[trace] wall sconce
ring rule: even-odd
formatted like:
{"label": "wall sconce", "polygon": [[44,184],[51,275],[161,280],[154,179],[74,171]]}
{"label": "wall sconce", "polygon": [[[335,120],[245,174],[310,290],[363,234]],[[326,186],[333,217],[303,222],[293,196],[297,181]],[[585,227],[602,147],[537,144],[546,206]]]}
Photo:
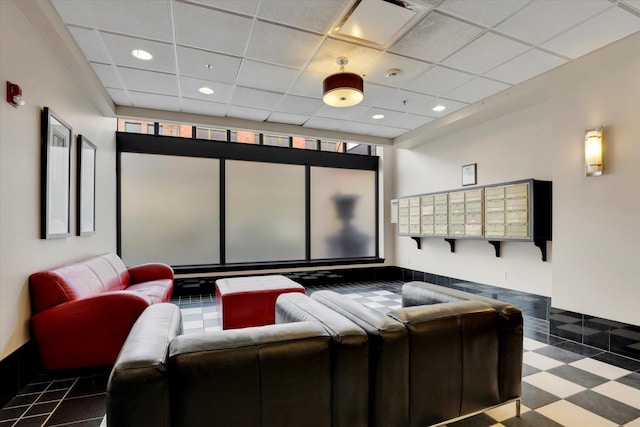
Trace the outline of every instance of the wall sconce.
{"label": "wall sconce", "polygon": [[603,127],[598,127],[600,128],[585,131],[585,173],[587,177],[592,176],[600,176],[603,172],[603,153],[604,149],[603,144]]}
{"label": "wall sconce", "polygon": [[20,87],[16,84],[10,83],[12,82],[7,81],[7,93],[6,98],[8,103],[12,105],[15,108],[25,105],[25,101],[22,96],[22,92]]}

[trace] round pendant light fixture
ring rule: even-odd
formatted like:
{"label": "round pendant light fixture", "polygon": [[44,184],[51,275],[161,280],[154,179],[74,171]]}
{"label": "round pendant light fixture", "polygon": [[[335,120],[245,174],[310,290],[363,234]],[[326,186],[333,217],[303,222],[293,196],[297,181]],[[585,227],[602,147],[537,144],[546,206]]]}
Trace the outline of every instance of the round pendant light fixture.
{"label": "round pendant light fixture", "polygon": [[323,100],[327,105],[335,107],[347,107],[359,104],[364,99],[363,84],[363,80],[361,76],[353,73],[344,72],[344,67],[348,62],[347,57],[339,57],[336,64],[340,65],[340,72],[329,76],[323,82]]}

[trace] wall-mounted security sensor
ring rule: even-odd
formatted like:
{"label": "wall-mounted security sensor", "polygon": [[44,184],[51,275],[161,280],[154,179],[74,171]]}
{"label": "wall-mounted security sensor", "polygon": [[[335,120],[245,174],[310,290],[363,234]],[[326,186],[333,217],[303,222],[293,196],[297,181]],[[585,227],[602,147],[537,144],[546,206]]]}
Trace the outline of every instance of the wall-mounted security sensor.
{"label": "wall-mounted security sensor", "polygon": [[6,98],[8,103],[10,104],[15,108],[25,105],[25,101],[22,95],[21,88],[16,84],[10,83],[12,82],[7,81],[7,96]]}

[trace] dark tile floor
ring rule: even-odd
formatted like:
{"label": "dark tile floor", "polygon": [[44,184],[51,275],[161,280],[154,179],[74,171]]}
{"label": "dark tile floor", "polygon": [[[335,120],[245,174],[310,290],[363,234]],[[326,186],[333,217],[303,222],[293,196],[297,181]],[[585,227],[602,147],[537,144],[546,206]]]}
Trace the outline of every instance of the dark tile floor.
{"label": "dark tile floor", "polygon": [[[515,405],[510,404],[449,424],[450,427],[529,426],[541,427],[550,426],[602,427],[611,426],[640,427],[640,361],[577,343],[549,334],[549,298],[484,285],[458,284],[451,287],[510,302],[521,308],[525,317],[525,327],[522,412],[521,418],[515,417]],[[104,419],[108,370],[102,370],[40,375],[0,411],[0,427],[50,426],[99,427]],[[343,294],[372,308],[383,311],[400,306],[401,281],[386,281],[308,286],[308,293],[321,289],[330,289]],[[179,296],[171,301],[181,307],[185,334],[221,329],[215,305],[215,295]]]}

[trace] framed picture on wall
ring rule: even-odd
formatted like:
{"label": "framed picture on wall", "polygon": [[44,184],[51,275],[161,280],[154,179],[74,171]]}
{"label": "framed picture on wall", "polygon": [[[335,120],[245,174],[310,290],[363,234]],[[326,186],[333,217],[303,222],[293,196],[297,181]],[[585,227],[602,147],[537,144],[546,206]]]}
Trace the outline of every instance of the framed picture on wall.
{"label": "framed picture on wall", "polygon": [[70,169],[72,128],[49,108],[44,106],[42,117],[41,129],[42,135],[41,160],[41,239],[64,238],[70,235]]}
{"label": "framed picture on wall", "polygon": [[78,135],[77,176],[77,233],[80,237],[95,233],[95,192],[96,170],[96,153],[97,149],[95,145],[82,135]]}
{"label": "framed picture on wall", "polygon": [[477,185],[477,163],[472,163],[474,164],[470,164],[462,166],[462,186]]}

